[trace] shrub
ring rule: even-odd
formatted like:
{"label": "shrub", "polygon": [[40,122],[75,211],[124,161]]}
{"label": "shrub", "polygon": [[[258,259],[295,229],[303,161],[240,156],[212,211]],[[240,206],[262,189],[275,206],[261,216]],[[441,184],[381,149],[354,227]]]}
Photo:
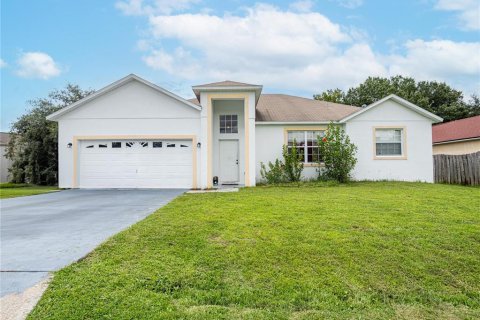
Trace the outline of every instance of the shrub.
{"label": "shrub", "polygon": [[284,172],[286,180],[290,182],[296,182],[300,181],[304,165],[303,164],[302,157],[295,145],[295,140],[293,148],[289,148],[285,145],[283,146],[282,153],[284,160],[285,165],[284,166]]}
{"label": "shrub", "polygon": [[274,163],[270,162],[268,164],[268,170],[264,163],[261,163],[261,175],[263,179],[264,180],[265,180],[267,184],[276,184],[284,182],[284,165],[280,160],[276,159]]}
{"label": "shrub", "polygon": [[282,148],[283,163],[280,159],[276,159],[274,163],[268,161],[268,167],[263,163],[261,163],[261,168],[260,172],[263,179],[268,184],[276,184],[284,182],[296,182],[300,181],[303,168],[303,164],[301,155],[298,150],[295,146],[289,149],[285,144]]}
{"label": "shrub", "polygon": [[355,156],[357,148],[350,140],[348,136],[340,126],[330,123],[327,129],[324,137],[319,137],[318,140],[319,149],[321,156],[321,161],[324,165],[324,170],[319,170],[319,179],[323,180],[328,179],[333,179],[343,183],[351,179],[350,174],[357,161]]}

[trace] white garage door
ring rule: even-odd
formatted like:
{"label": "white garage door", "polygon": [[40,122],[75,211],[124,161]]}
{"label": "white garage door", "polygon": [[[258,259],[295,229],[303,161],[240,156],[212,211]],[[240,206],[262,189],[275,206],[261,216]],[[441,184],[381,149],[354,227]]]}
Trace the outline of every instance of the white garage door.
{"label": "white garage door", "polygon": [[192,188],[192,140],[158,140],[87,140],[79,142],[79,188]]}

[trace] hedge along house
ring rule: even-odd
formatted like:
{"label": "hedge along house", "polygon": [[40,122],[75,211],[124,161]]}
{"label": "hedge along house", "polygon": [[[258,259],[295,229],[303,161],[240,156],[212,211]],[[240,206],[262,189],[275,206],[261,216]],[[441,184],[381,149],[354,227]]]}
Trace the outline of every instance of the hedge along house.
{"label": "hedge along house", "polygon": [[59,126],[59,188],[210,188],[216,185],[231,185],[254,186],[260,179],[260,164],[280,158],[283,144],[292,147],[294,140],[304,155],[305,168],[303,177],[310,178],[317,176],[318,158],[317,136],[322,136],[330,121],[342,126],[358,148],[357,157],[358,161],[353,173],[354,179],[421,181],[433,182],[431,123],[443,121],[439,117],[399,97],[392,95],[363,108],[279,94],[262,94],[262,86],[229,81],[194,86],[195,99],[186,100],[135,75],[130,75],[49,116],[48,120],[57,121]]}

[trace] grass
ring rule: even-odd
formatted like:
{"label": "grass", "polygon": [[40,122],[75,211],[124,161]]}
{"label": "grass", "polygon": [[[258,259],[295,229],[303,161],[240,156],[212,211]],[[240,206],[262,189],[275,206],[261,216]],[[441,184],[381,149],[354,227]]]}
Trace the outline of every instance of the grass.
{"label": "grass", "polygon": [[53,191],[58,189],[57,187],[47,186],[38,186],[26,184],[0,183],[0,199],[12,198],[17,197],[27,196],[41,194]]}
{"label": "grass", "polygon": [[385,182],[362,182],[343,185],[332,185],[309,183],[294,187],[261,187],[244,189],[237,193],[185,194],[144,220],[111,238],[82,260],[59,271],[39,303],[28,319],[476,319],[480,317],[480,189],[460,186]]}

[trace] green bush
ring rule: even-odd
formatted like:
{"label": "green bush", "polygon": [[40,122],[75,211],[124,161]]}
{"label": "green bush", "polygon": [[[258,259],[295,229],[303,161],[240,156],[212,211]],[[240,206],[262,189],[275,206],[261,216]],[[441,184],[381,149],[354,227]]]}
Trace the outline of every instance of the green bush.
{"label": "green bush", "polygon": [[302,159],[302,157],[295,145],[295,140],[293,148],[289,148],[285,145],[283,146],[282,153],[284,160],[285,165],[284,166],[284,172],[286,180],[290,182],[297,182],[301,180],[301,176],[303,169],[304,165]]}
{"label": "green bush", "polygon": [[265,180],[267,184],[276,184],[280,183],[285,182],[284,177],[284,165],[280,160],[276,159],[274,163],[270,162],[268,164],[268,170],[264,163],[261,163],[261,175],[263,179],[264,180]]}
{"label": "green bush", "polygon": [[321,157],[321,162],[324,166],[324,170],[319,170],[319,180],[325,180],[332,179],[342,183],[350,180],[350,171],[354,168],[357,161],[355,156],[357,148],[350,140],[348,136],[340,126],[330,123],[327,129],[324,137],[319,137],[318,140],[319,150]]}
{"label": "green bush", "polygon": [[303,164],[302,157],[298,150],[295,146],[289,149],[285,144],[282,148],[283,161],[276,159],[274,163],[268,161],[268,167],[263,163],[261,163],[261,168],[260,172],[263,179],[267,184],[277,184],[285,182],[297,182],[301,180],[301,176],[303,169]]}

